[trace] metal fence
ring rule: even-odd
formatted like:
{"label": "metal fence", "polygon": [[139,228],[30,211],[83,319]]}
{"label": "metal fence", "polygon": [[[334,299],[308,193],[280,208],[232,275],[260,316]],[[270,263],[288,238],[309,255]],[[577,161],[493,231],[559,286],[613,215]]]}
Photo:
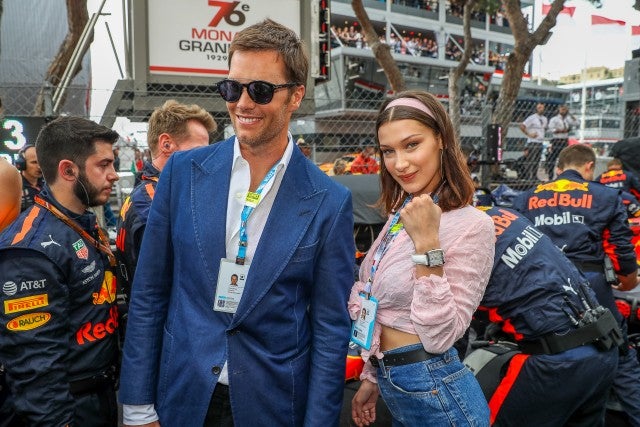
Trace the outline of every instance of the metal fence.
{"label": "metal fence", "polygon": [[[321,85],[315,88],[315,114],[296,116],[290,127],[295,140],[302,138],[311,148],[311,158],[324,170],[331,174],[335,160],[342,159],[349,163],[365,145],[374,140],[374,124],[376,112],[384,97],[385,91],[377,88],[355,86],[346,81],[344,87],[333,88]],[[548,102],[535,99],[522,99],[516,102],[507,138],[501,141],[502,161],[495,165],[487,151],[486,129],[491,122],[495,105],[486,95],[465,93],[462,97],[460,123],[456,124],[460,142],[472,160],[473,172],[478,174],[484,186],[491,187],[503,182],[518,187],[525,187],[549,178],[548,173],[554,168],[547,164],[547,158],[550,134],[546,139],[538,162],[527,159],[525,149],[526,138],[517,125],[535,111],[536,104],[540,101],[545,104],[545,114],[549,119],[556,114],[559,101],[555,99]],[[118,115],[126,116],[131,122],[145,122],[152,110],[164,100],[173,98],[186,103],[196,103],[208,107],[214,102],[219,106],[225,106],[211,87],[176,85],[150,96],[148,91],[141,97],[134,89],[115,93],[113,89],[94,89],[90,92],[85,89],[75,88],[70,89],[65,109],[66,113],[86,115],[90,97],[117,94],[114,98],[131,99],[137,108],[128,110],[118,110]],[[5,87],[0,86],[0,92],[5,108],[5,115],[34,115],[34,105],[40,88],[31,86]],[[211,138],[218,140],[230,135],[232,131],[227,113],[222,108],[212,112],[218,124],[218,133]],[[592,144],[599,154],[606,155],[609,147],[614,141],[596,141]],[[141,141],[124,134],[122,143],[132,148],[145,144]],[[131,161],[123,160],[121,169],[129,169]],[[111,116],[107,122],[114,122]],[[578,111],[574,115],[579,119]]]}

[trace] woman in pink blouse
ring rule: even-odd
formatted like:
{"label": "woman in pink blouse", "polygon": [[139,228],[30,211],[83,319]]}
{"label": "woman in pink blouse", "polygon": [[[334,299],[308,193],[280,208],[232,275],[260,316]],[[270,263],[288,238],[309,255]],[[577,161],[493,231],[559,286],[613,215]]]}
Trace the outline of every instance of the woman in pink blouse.
{"label": "woman in pink blouse", "polygon": [[448,115],[438,100],[427,92],[407,90],[382,105],[376,124],[378,150],[382,158],[380,174],[382,192],[379,204],[389,215],[389,220],[372,246],[360,269],[360,280],[353,285],[349,306],[354,325],[351,339],[363,347],[362,356],[366,363],[361,377],[362,383],[352,402],[352,417],[357,426],[366,426],[375,421],[375,404],[380,393],[391,413],[395,425],[411,426],[422,425],[489,426],[489,412],[487,403],[474,376],[460,361],[453,345],[465,332],[482,297],[490,275],[494,254],[494,227],[490,218],[471,206],[474,187]]}

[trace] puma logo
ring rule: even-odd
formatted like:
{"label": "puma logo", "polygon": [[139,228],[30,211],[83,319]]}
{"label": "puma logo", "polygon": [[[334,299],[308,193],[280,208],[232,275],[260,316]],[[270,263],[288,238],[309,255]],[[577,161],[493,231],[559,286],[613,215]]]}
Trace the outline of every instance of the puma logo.
{"label": "puma logo", "polygon": [[567,281],[568,281],[568,285],[563,285],[563,287],[564,291],[569,292],[571,292],[575,294],[575,295],[579,295],[578,294],[573,287],[572,287],[570,278],[568,278]]}
{"label": "puma logo", "polygon": [[45,248],[53,244],[58,246],[62,246],[60,244],[54,241],[51,235],[49,235],[50,241],[42,242],[41,241],[41,245],[44,249]]}

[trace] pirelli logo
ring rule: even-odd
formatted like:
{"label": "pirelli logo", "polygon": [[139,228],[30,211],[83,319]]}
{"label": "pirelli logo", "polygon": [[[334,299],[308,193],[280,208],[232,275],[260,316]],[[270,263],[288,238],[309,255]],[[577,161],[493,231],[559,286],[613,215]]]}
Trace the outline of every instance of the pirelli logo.
{"label": "pirelli logo", "polygon": [[9,300],[4,301],[4,310],[5,314],[17,313],[34,309],[48,306],[48,294],[39,294],[32,296]]}

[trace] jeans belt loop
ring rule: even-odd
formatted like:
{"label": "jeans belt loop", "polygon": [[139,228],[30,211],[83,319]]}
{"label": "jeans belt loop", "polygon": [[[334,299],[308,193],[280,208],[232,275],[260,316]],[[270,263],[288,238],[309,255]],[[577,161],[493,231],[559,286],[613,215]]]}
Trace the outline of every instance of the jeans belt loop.
{"label": "jeans belt loop", "polygon": [[[383,373],[383,377],[386,378],[387,376],[387,370],[385,366],[383,358],[377,358],[378,365],[382,372]],[[375,357],[377,356],[372,356]]]}

